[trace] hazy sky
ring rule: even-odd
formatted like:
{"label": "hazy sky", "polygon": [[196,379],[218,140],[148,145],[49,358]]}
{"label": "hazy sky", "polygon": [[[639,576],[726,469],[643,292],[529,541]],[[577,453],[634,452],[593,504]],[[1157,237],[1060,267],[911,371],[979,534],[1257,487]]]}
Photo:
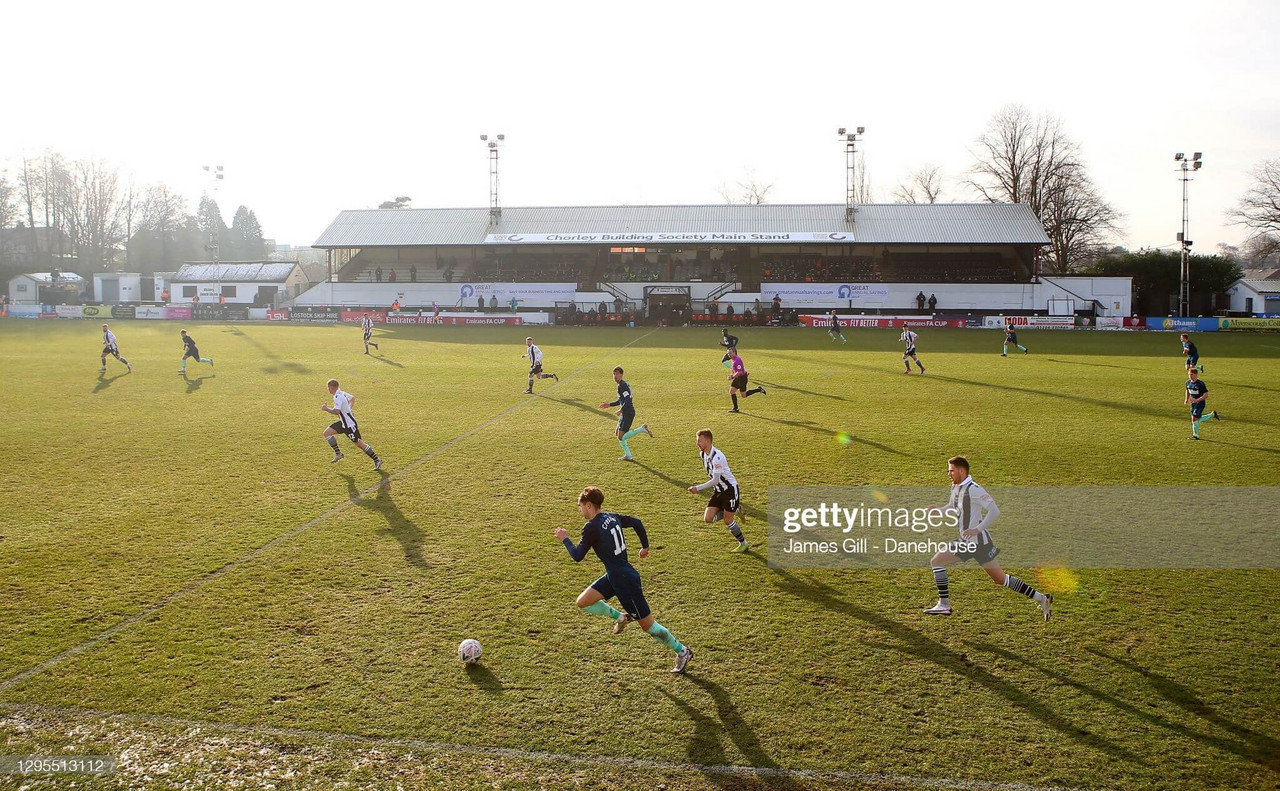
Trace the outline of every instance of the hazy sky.
{"label": "hazy sky", "polygon": [[909,169],[933,161],[951,178],[943,199],[973,199],[954,180],[971,165],[973,143],[995,111],[1011,101],[1062,116],[1104,195],[1126,215],[1124,245],[1171,246],[1180,223],[1180,190],[1173,152],[1204,151],[1206,165],[1191,186],[1191,235],[1200,251],[1244,238],[1223,216],[1248,184],[1247,169],[1280,153],[1280,2],[1014,2],[558,3],[76,3],[54,0],[6,8],[3,52],[10,84],[0,134],[0,168],[50,147],[70,157],[106,157],[141,183],[164,181],[195,199],[205,186],[201,164],[223,164],[228,175],[216,195],[228,220],[240,202],[255,210],[269,237],[309,245],[341,209],[368,208],[397,195],[411,195],[414,206],[486,206],[489,164],[479,133],[504,133],[501,201],[507,206],[722,202],[716,188],[754,173],[774,203],[843,203],[844,157],[836,127],[864,125],[868,172],[881,202]]}

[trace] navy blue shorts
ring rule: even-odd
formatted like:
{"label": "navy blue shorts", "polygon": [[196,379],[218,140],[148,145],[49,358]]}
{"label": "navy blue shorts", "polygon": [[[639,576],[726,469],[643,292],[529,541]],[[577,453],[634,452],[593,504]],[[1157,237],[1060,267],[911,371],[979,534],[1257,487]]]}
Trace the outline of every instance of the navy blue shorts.
{"label": "navy blue shorts", "polygon": [[200,353],[196,347],[188,347],[184,353],[183,359],[191,358],[199,360],[200,358]]}
{"label": "navy blue shorts", "polygon": [[1198,366],[1198,355],[1188,355],[1186,358],[1186,367]]}
{"label": "navy blue shorts", "polygon": [[647,617],[652,613],[643,595],[640,577],[632,568],[630,573],[619,573],[612,576],[607,572],[590,585],[607,600],[616,597],[622,610],[638,621]]}
{"label": "navy blue shorts", "polygon": [[635,416],[634,412],[623,412],[619,417],[617,425],[617,429],[625,433],[631,429]]}
{"label": "navy blue shorts", "polygon": [[1190,403],[1190,413],[1193,419],[1199,419],[1205,410],[1207,401],[1201,401],[1197,402]]}

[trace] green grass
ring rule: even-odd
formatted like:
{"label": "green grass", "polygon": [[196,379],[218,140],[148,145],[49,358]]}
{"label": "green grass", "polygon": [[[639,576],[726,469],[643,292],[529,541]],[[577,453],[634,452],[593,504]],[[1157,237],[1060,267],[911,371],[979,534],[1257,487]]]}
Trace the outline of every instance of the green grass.
{"label": "green grass", "polygon": [[[773,571],[762,554],[733,556],[724,526],[700,524],[703,501],[681,489],[705,479],[692,435],[710,426],[743,486],[748,536],[762,542],[768,485],[936,485],[944,498],[946,457],[965,454],[984,485],[1185,485],[1280,485],[1280,338],[1224,333],[1200,338],[1213,407],[1228,417],[1190,443],[1176,334],[1019,332],[1031,355],[999,358],[1000,332],[971,330],[921,332],[926,376],[902,376],[897,331],[854,330],[843,348],[815,330],[743,330],[742,353],[753,378],[770,388],[731,416],[715,330],[535,329],[547,369],[562,375],[524,396],[523,328],[385,328],[380,357],[363,357],[354,327],[186,325],[216,367],[190,365],[190,380],[178,375],[178,326],[167,322],[113,323],[133,374],[114,361],[98,376],[99,333],[92,323],[0,321],[0,359],[8,376],[7,452],[0,468],[0,683],[183,591],[189,592],[96,645],[0,691],[0,702],[583,755],[930,778],[1109,788],[1270,788],[1280,783],[1280,638],[1273,613],[1277,571],[1083,571],[1047,625],[1030,602],[996,588],[971,564],[951,573],[957,615],[931,621],[920,612],[934,600],[929,571]],[[603,619],[576,612],[572,599],[600,573],[594,557],[575,567],[551,534],[557,526],[577,533],[576,494],[587,483],[604,488],[607,508],[643,517],[655,551],[636,563],[657,618],[698,652],[689,677],[670,677],[671,654],[635,629],[615,639]],[[808,787],[809,782],[588,765],[568,767],[451,757],[409,784],[620,787]],[[335,466],[321,437],[329,376],[355,395],[362,431],[386,462],[384,479],[357,450]],[[658,435],[631,440],[639,465],[618,463],[612,414],[594,406],[614,397],[613,365],[625,366],[639,413]],[[0,753],[61,747],[58,727],[24,731],[0,718]],[[468,674],[453,655],[464,636],[485,644],[483,666]],[[202,585],[205,576],[312,521],[312,525]],[[364,777],[337,757],[319,787]]]}

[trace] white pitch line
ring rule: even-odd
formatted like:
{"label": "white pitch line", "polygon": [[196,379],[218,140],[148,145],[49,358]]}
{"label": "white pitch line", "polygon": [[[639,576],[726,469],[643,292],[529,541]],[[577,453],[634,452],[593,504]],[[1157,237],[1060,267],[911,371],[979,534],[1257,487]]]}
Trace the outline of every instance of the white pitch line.
{"label": "white pitch line", "polygon": [[299,738],[329,743],[472,755],[484,757],[541,761],[557,764],[571,763],[612,768],[621,767],[660,771],[830,782],[853,782],[894,788],[917,789],[944,789],[950,791],[1082,791],[1068,787],[1042,786],[1013,782],[911,777],[869,772],[822,771],[753,766],[680,762],[613,756],[599,756],[480,746],[402,738],[376,736],[284,727],[247,725],[217,721],[197,720],[159,715],[118,713],[93,710],[0,702],[0,709],[31,715],[49,714],[67,717],[102,719],[169,727],[206,729],[256,737]]}
{"label": "white pitch line", "polygon": [[[238,558],[208,573],[136,614],[104,630],[84,641],[9,678],[0,682],[0,692],[4,692],[33,676],[83,652],[93,648],[125,629],[149,618],[168,605],[181,600],[241,566],[254,560],[272,549],[337,514],[350,505],[355,498],[348,498],[330,509]],[[529,397],[509,407],[482,424],[466,431],[406,465],[359,493],[358,498],[375,492],[388,482],[410,472],[418,466],[497,422],[512,413],[533,403],[537,400]],[[638,343],[659,330],[655,329],[597,359],[582,366],[563,378],[565,382],[581,372]],[[553,390],[560,385],[559,381],[545,392]]]}

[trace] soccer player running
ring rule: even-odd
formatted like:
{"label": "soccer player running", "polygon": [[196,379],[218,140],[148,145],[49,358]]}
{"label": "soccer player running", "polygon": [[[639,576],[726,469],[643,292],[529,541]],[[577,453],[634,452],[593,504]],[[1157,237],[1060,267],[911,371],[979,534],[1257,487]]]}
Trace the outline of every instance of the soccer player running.
{"label": "soccer player running", "polygon": [[103,348],[101,354],[101,363],[100,372],[105,372],[107,368],[106,363],[108,354],[114,356],[117,360],[126,365],[127,370],[131,372],[131,364],[124,358],[120,354],[117,339],[115,335],[109,328],[108,324],[104,323],[102,326],[103,340]]}
{"label": "soccer player running", "polygon": [[728,412],[739,413],[738,394],[745,398],[757,393],[767,394],[764,388],[759,386],[751,390],[747,389],[749,375],[742,360],[737,353],[736,347],[731,347],[728,352],[731,356],[730,391],[733,406]]}
{"label": "soccer player running", "polygon": [[729,350],[735,349],[738,345],[739,337],[730,334],[727,328],[722,329],[722,338],[719,344],[727,349],[722,359],[722,364],[727,368],[731,367],[730,361],[733,353]]}
{"label": "soccer player running", "polygon": [[1034,600],[1040,605],[1045,621],[1051,618],[1052,595],[1039,592],[1015,576],[1003,572],[996,560],[999,550],[992,542],[988,529],[1000,513],[989,492],[973,481],[969,469],[969,462],[963,457],[957,456],[948,460],[948,476],[953,483],[946,511],[959,513],[960,541],[952,542],[947,549],[936,553],[931,560],[933,576],[939,592],[939,599],[935,606],[924,611],[929,615],[952,615],[952,607],[949,597],[949,586],[946,566],[957,562],[971,560],[977,561],[994,582]]}
{"label": "soccer player running", "polygon": [[213,358],[205,358],[201,357],[199,351],[193,338],[184,329],[180,331],[181,338],[184,345],[184,351],[179,372],[185,374],[187,361],[188,358],[196,359],[200,363],[209,363],[212,368],[214,363]]}
{"label": "soccer player running", "polygon": [[378,343],[372,341],[371,339],[373,328],[373,322],[369,313],[365,313],[361,320],[361,325],[365,350],[363,354],[370,355],[369,348],[371,346],[376,349],[380,350]]}
{"label": "soccer player running", "polygon": [[[683,674],[694,652],[678,640],[663,626],[655,620],[643,595],[641,579],[635,568],[629,563],[623,528],[631,528],[636,532],[641,543],[639,557],[644,558],[649,554],[647,534],[640,519],[625,515],[606,513],[601,510],[605,495],[598,487],[587,487],[579,494],[577,507],[581,516],[588,521],[583,525],[580,543],[575,546],[568,536],[568,530],[557,528],[554,532],[555,538],[563,543],[571,558],[580,563],[591,549],[605,566],[605,573],[582,592],[576,600],[577,606],[587,612],[607,617],[614,621],[613,634],[620,634],[628,623],[635,621],[651,637],[676,653],[676,662],[671,673]],[[616,596],[622,608],[621,612],[608,604],[607,600]]]}
{"label": "soccer player running", "polygon": [[830,323],[829,328],[829,336],[833,342],[838,338],[844,343],[848,343],[843,335],[838,317],[835,309],[832,309],[829,314]]}
{"label": "soccer player running", "polygon": [[542,352],[539,347],[534,344],[531,337],[526,337],[525,341],[527,349],[525,354],[522,354],[522,359],[526,357],[530,358],[530,368],[527,388],[524,394],[533,394],[532,388],[535,379],[554,378],[558,383],[558,376],[553,373],[542,373]]}
{"label": "soccer player running", "polygon": [[904,327],[903,331],[900,337],[900,341],[904,342],[906,346],[903,356],[903,360],[905,368],[904,374],[911,374],[911,364],[910,360],[914,359],[916,364],[919,368],[921,374],[924,374],[926,369],[918,358],[916,347],[917,334],[909,329]]}
{"label": "soccer player running", "polygon": [[1023,352],[1024,354],[1028,353],[1027,347],[1023,346],[1018,343],[1017,334],[1011,325],[1006,325],[1005,331],[1006,335],[1002,349],[1001,357],[1007,357],[1009,346],[1012,345]]}
{"label": "soccer player running", "polygon": [[646,423],[636,429],[631,429],[635,416],[635,411],[631,389],[629,385],[623,378],[624,370],[619,366],[613,369],[613,376],[617,386],[618,399],[613,402],[601,403],[599,408],[619,407],[617,414],[619,419],[614,433],[625,454],[618,460],[629,461],[634,461],[627,440],[643,432],[652,438],[654,436]]}
{"label": "soccer player running", "polygon": [[709,477],[708,481],[702,484],[689,487],[689,492],[694,494],[711,487],[713,492],[704,512],[704,522],[709,524],[720,519],[724,520],[729,530],[739,544],[732,552],[745,554],[749,546],[736,519],[740,498],[737,481],[731,472],[724,454],[713,445],[713,435],[711,429],[698,430],[696,441],[702,461]]}
{"label": "soccer player running", "polygon": [[1198,350],[1194,342],[1190,341],[1189,337],[1186,333],[1180,335],[1183,353],[1185,357],[1185,367],[1190,371],[1197,368],[1200,373],[1204,373],[1204,366],[1199,363],[1199,357]]}
{"label": "soccer player running", "polygon": [[1187,369],[1189,378],[1185,384],[1186,392],[1184,403],[1190,405],[1192,435],[1191,439],[1199,441],[1199,424],[1211,419],[1220,420],[1219,414],[1216,410],[1204,415],[1207,398],[1208,388],[1206,383],[1199,378],[1197,369],[1192,366]]}
{"label": "soccer player running", "polygon": [[335,455],[331,462],[335,463],[344,458],[344,454],[339,450],[336,438],[336,434],[344,434],[373,460],[375,471],[381,469],[382,461],[373,449],[363,441],[359,427],[353,413],[355,397],[339,388],[339,383],[335,378],[327,381],[327,387],[333,398],[333,407],[322,405],[322,411],[338,416],[339,420],[334,422],[322,433]]}

